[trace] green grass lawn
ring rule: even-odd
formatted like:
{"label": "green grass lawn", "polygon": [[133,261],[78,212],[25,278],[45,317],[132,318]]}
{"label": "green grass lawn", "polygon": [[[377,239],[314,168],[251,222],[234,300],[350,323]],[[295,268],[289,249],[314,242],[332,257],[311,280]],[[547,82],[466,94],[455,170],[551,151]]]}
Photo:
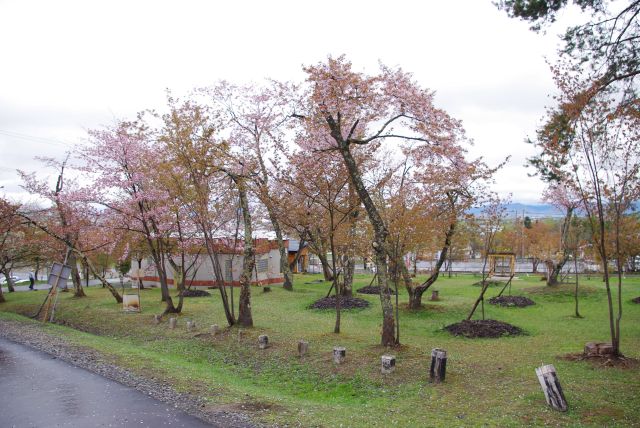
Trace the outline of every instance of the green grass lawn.
{"label": "green grass lawn", "polygon": [[[237,329],[228,329],[216,340],[205,334],[211,324],[226,325],[217,290],[210,290],[212,297],[187,299],[176,330],[169,330],[167,321],[155,326],[151,315],[162,312],[159,290],[142,290],[142,314],[124,314],[106,290],[93,287],[86,290],[88,298],[76,299],[69,293],[61,294],[56,318],[63,324],[43,327],[77,345],[95,349],[122,365],[142,374],[164,378],[180,391],[190,391],[206,398],[210,406],[251,411],[260,422],[308,426],[511,426],[534,425],[590,426],[640,426],[640,368],[599,367],[588,361],[570,361],[559,356],[581,352],[587,341],[608,341],[606,295],[602,283],[596,279],[582,281],[580,299],[581,320],[573,317],[573,285],[548,288],[535,277],[515,279],[512,293],[525,295],[537,303],[527,308],[504,308],[485,304],[486,317],[508,322],[524,329],[527,335],[494,339],[466,339],[452,336],[442,328],[465,317],[480,290],[473,276],[443,277],[432,287],[440,291],[440,302],[425,301],[425,310],[414,312],[406,310],[407,293],[400,292],[401,347],[390,351],[378,345],[382,321],[378,296],[358,295],[373,304],[367,309],[342,312],[342,334],[333,334],[335,311],[307,310],[307,306],[327,293],[328,283],[310,284],[318,275],[297,276],[293,293],[273,286],[271,294],[253,289],[252,304],[255,326],[242,342],[237,339]],[[628,357],[640,359],[640,305],[630,301],[640,295],[640,278],[625,280],[623,296],[622,352]],[[556,367],[569,404],[569,411],[561,414],[547,407],[534,371],[537,366],[551,363]],[[45,296],[45,291],[6,294],[7,302],[0,306],[0,317],[16,318],[7,312],[32,314]],[[431,348],[445,348],[449,355],[446,383],[438,385],[428,383]],[[397,355],[397,370],[391,375],[380,375],[380,355],[387,353]],[[346,363],[336,367],[332,362],[332,347],[338,345],[347,347]],[[296,349],[299,338],[310,342],[310,354],[300,361]],[[272,347],[262,351],[257,348],[257,336],[268,333]],[[187,333],[185,323],[190,319],[197,322],[197,332]],[[355,289],[368,284],[371,277],[357,276]],[[489,288],[486,297],[497,295],[498,287]]]}

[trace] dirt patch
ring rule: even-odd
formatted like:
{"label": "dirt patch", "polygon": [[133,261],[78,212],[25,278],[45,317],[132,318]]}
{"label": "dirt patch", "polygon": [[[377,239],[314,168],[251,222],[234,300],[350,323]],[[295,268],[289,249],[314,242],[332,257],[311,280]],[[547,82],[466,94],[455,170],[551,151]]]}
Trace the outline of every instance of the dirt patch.
{"label": "dirt patch", "polygon": [[631,300],[633,303],[640,304],[640,297],[637,297]]}
{"label": "dirt patch", "polygon": [[[341,309],[351,309],[366,308],[370,306],[369,302],[363,299],[354,297],[341,297]],[[309,306],[309,309],[336,309],[336,299],[334,295],[329,297],[320,299],[315,302]]]}
{"label": "dirt patch", "polygon": [[495,338],[503,336],[512,336],[524,334],[520,328],[504,322],[493,320],[464,320],[460,322],[446,326],[445,329],[455,336],[464,336],[470,338]]}
{"label": "dirt patch", "polygon": [[183,290],[183,297],[207,297],[212,295],[208,292],[204,290],[193,289]]}
{"label": "dirt patch", "polygon": [[528,298],[523,296],[501,296],[499,297],[492,297],[489,301],[490,304],[498,305],[506,307],[524,307],[536,304],[535,302]]}
{"label": "dirt patch", "polygon": [[573,353],[571,354],[566,354],[558,357],[559,359],[569,361],[585,361],[591,364],[595,368],[603,368],[612,367],[626,369],[636,369],[640,368],[640,360],[622,356],[617,358],[610,355],[586,355],[583,353]]}

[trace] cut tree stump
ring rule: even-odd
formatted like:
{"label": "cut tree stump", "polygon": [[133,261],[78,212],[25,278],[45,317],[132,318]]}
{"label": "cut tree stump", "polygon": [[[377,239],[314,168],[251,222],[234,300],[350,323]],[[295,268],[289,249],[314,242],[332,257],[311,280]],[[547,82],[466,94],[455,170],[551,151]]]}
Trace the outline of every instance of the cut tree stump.
{"label": "cut tree stump", "polygon": [[260,335],[258,338],[259,349],[266,349],[269,345],[269,340],[267,335]]}
{"label": "cut tree stump", "polygon": [[299,357],[304,357],[308,352],[309,343],[307,341],[301,340],[298,343],[298,353]]}
{"label": "cut tree stump", "polygon": [[439,290],[433,290],[431,296],[430,300],[433,301],[438,301],[439,299]]}
{"label": "cut tree stump", "polygon": [[220,329],[218,325],[216,324],[212,324],[210,328],[210,333],[212,336],[216,336],[220,333]]}
{"label": "cut tree stump", "polygon": [[161,319],[160,315],[154,315],[153,317],[153,321],[155,325],[160,324],[161,320]]}
{"label": "cut tree stump", "polygon": [[186,328],[188,332],[191,332],[195,329],[196,325],[195,321],[187,321],[186,324]]}
{"label": "cut tree stump", "polygon": [[381,373],[384,374],[389,374],[393,372],[395,370],[396,360],[395,356],[391,355],[383,355],[381,358]]}
{"label": "cut tree stump", "polygon": [[547,404],[556,410],[563,412],[567,411],[567,403],[561,386],[557,376],[555,368],[553,365],[545,365],[535,369],[539,381],[544,393]]}
{"label": "cut tree stump", "polygon": [[334,363],[339,364],[343,362],[346,357],[346,348],[342,347],[334,347],[333,352],[333,357]]}
{"label": "cut tree stump", "polygon": [[590,342],[585,345],[584,351],[584,355],[589,357],[596,356],[609,355],[613,354],[613,347],[611,343],[604,343]]}
{"label": "cut tree stump", "polygon": [[171,317],[170,319],[169,317],[169,328],[171,329],[175,329],[177,325],[177,319],[175,317]]}
{"label": "cut tree stump", "polygon": [[447,352],[445,350],[437,348],[433,348],[431,355],[430,377],[430,381],[434,383],[439,383],[444,382],[446,373]]}

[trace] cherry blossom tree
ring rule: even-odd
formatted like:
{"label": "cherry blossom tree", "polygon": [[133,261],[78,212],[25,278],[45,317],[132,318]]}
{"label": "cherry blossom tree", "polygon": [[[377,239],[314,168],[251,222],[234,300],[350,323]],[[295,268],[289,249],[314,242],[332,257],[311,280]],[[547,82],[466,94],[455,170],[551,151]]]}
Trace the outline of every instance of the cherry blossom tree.
{"label": "cherry blossom tree", "polygon": [[[549,111],[545,125],[539,130],[535,143],[539,153],[531,160],[541,175],[551,181],[560,182],[578,194],[591,229],[591,238],[602,265],[608,305],[610,334],[614,355],[620,356],[620,328],[622,316],[622,264],[624,257],[621,244],[622,221],[631,212],[634,203],[640,199],[640,116],[637,109],[638,101],[633,92],[622,94],[627,100],[621,100],[619,93],[602,90],[593,95],[588,88],[591,84],[570,73],[558,72],[555,78],[561,93],[556,97],[557,106]],[[610,266],[611,261],[615,264],[617,275],[617,305],[614,304]],[[612,248],[607,245],[608,240],[613,243]]]}
{"label": "cherry blossom tree", "polygon": [[303,68],[307,75],[307,87],[296,108],[296,116],[300,119],[306,133],[313,137],[307,141],[316,151],[334,151],[340,154],[346,167],[352,184],[367,213],[374,232],[373,246],[383,315],[381,344],[392,347],[395,343],[395,324],[388,279],[388,229],[365,183],[363,172],[358,166],[354,154],[363,146],[376,147],[384,142],[411,142],[445,149],[454,144],[462,135],[461,125],[444,112],[433,105],[433,93],[418,86],[407,73],[382,66],[378,75],[370,76],[354,71],[350,62],[343,57],[330,58],[325,62]]}

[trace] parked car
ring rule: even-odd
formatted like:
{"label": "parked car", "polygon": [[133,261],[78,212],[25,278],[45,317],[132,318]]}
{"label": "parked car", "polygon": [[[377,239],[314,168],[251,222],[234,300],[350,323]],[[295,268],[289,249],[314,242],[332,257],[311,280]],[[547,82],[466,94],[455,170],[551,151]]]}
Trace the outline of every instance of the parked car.
{"label": "parked car", "polygon": [[[28,278],[22,278],[15,276],[12,275],[11,278],[14,284],[16,284],[22,282],[27,282],[29,281]],[[5,276],[3,276],[0,281],[0,285],[1,284],[5,285],[7,282],[7,280]]]}

